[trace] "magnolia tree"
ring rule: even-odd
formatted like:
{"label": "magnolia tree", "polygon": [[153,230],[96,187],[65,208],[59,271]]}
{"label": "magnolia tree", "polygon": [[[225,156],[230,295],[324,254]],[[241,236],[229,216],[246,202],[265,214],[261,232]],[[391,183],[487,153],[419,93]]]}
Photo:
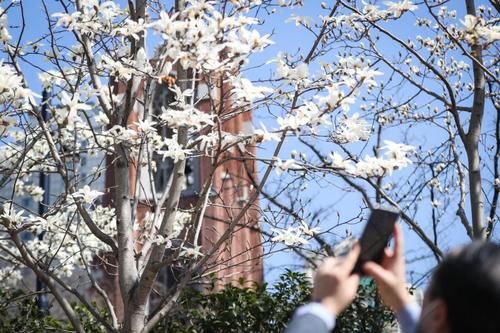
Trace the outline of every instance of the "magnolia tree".
{"label": "magnolia tree", "polygon": [[[16,0],[3,2],[0,17],[1,61],[0,186],[12,191],[2,197],[0,252],[2,289],[19,287],[23,272],[30,270],[43,282],[76,331],[85,331],[69,300],[76,298],[108,331],[148,332],[174,309],[180,292],[191,282],[195,282],[235,231],[246,227],[262,232],[263,240],[282,244],[309,260],[311,251],[334,253],[328,244],[334,227],[317,223],[305,185],[328,182],[335,193],[356,192],[362,197],[360,208],[381,204],[399,209],[403,220],[438,261],[453,240],[441,236],[446,229],[473,239],[494,237],[499,189],[498,47],[497,2],[476,7],[473,1],[334,1],[306,3],[288,0],[175,1],[143,0],[126,1],[70,0],[29,2]],[[229,160],[260,162],[259,178],[249,169],[251,184],[248,198],[236,209],[211,193],[214,171]],[[303,32],[298,50],[271,54],[273,16],[284,14]],[[178,206],[185,182],[186,163],[196,158],[210,161],[193,210]],[[210,248],[200,250],[197,236],[207,208],[220,205],[232,211],[224,222],[226,226]],[[117,317],[114,303],[96,278],[92,262],[112,257],[125,314]],[[24,194],[39,202],[45,193],[33,180],[41,174],[48,174],[63,186],[37,215],[17,199]],[[183,271],[176,283],[154,303],[150,301],[160,269],[181,262]],[[83,271],[110,314],[105,318],[85,293],[70,282],[75,271]],[[222,126],[229,120],[249,112],[263,121],[251,131],[229,132]],[[157,113],[153,112],[157,87],[166,83],[173,98]],[[246,215],[260,197],[263,212],[261,224],[246,225]],[[149,182],[151,210],[145,217],[138,214],[141,190]],[[173,165],[163,188],[157,188],[153,180],[163,162]],[[201,111],[197,91],[202,81],[206,85],[210,108]],[[102,200],[105,190],[95,183],[106,172],[111,176],[109,200]],[[253,52],[270,56],[259,65],[249,63]],[[84,157],[101,161],[90,171],[81,165]],[[315,17],[301,16],[304,6],[314,9]],[[28,16],[29,6],[38,6],[39,17]],[[188,247],[187,237],[195,233],[195,241]],[[265,148],[255,155],[255,145]],[[30,239],[24,233],[40,235]]]}

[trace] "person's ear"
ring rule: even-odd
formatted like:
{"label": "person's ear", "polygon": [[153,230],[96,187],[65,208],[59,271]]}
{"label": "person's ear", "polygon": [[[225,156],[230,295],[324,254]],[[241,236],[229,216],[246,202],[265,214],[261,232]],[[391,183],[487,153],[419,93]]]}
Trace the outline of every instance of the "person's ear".
{"label": "person's ear", "polygon": [[431,317],[432,324],[433,328],[433,332],[445,333],[449,332],[448,315],[448,311],[446,303],[442,299],[438,298],[432,301],[433,305],[433,309]]}

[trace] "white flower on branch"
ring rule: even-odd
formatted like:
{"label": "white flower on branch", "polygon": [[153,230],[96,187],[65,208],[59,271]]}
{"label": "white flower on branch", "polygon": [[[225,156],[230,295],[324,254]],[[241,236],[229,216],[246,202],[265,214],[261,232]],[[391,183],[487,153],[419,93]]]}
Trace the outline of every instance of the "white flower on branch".
{"label": "white flower on branch", "polygon": [[4,65],[2,60],[0,60],[0,103],[9,103],[13,102],[17,105],[22,104],[28,101],[35,104],[34,97],[39,95],[35,95],[32,91],[28,89],[23,86],[23,80],[22,76],[18,75],[13,67],[9,65]]}
{"label": "white flower on branch", "polygon": [[157,131],[156,127],[157,123],[148,119],[144,120],[140,120],[134,124],[136,125],[138,130],[146,134],[152,133],[156,133]]}
{"label": "white flower on branch", "polygon": [[[114,29],[112,33],[112,35],[118,35],[126,37],[131,37],[135,39],[135,40],[139,40],[141,34],[145,34],[146,30],[144,29],[146,28],[145,23],[143,18],[140,18],[136,21],[130,19],[126,19],[123,24],[119,27]],[[124,41],[123,44],[125,44]]]}
{"label": "white flower on branch", "polygon": [[161,235],[157,235],[153,238],[152,243],[158,245],[163,245],[167,248],[170,248],[172,245],[172,243],[170,239]]}
{"label": "white flower on branch", "polygon": [[409,11],[413,11],[417,9],[418,7],[410,0],[402,0],[404,1],[397,2],[389,1],[385,1],[384,4],[388,6],[388,11],[392,12],[392,13],[395,18],[399,18],[404,12]]}
{"label": "white flower on branch", "polygon": [[96,199],[104,194],[105,193],[96,190],[92,190],[87,184],[83,188],[72,194],[73,198],[83,200],[84,203],[88,204],[92,204]]}
{"label": "white flower on branch", "polygon": [[171,14],[164,11],[161,11],[159,19],[153,22],[148,24],[147,26],[158,32],[162,34],[164,39],[168,39],[175,35],[175,34],[183,29],[186,23],[177,19],[179,13],[175,13]]}
{"label": "white flower on branch", "polygon": [[193,127],[200,131],[205,125],[214,125],[213,119],[213,115],[200,111],[193,107],[189,106],[185,106],[185,108],[181,110],[170,108],[162,107],[162,112],[159,117],[162,123],[171,127],[178,127],[182,126]]}
{"label": "white flower on branch", "polygon": [[12,227],[17,227],[21,226],[25,219],[26,218],[22,215],[24,214],[24,210],[20,210],[16,212],[16,211],[13,204],[9,202],[5,202],[3,206],[3,213],[4,214],[0,215],[0,220],[4,219],[5,220],[9,222],[11,228]]}
{"label": "white flower on branch", "polygon": [[76,113],[80,110],[84,111],[91,110],[92,106],[84,103],[80,103],[79,98],[79,93],[75,93],[71,98],[67,93],[63,91],[60,95],[61,104],[65,107],[63,108],[59,108],[55,110],[56,115],[56,119],[59,124],[63,125],[70,130],[74,128],[74,123],[82,121]]}
{"label": "white flower on branch", "polygon": [[195,259],[203,256],[203,253],[201,251],[201,246],[196,246],[192,248],[190,247],[185,247],[183,246],[180,253],[179,254],[180,257],[184,257],[192,259]]}
{"label": "white flower on branch", "polygon": [[8,26],[7,18],[7,14],[0,6],[0,12],[2,12],[2,14],[0,17],[0,41],[4,43],[5,43],[9,42],[12,38],[7,28]]}
{"label": "white flower on branch", "polygon": [[25,187],[26,192],[30,195],[35,202],[39,202],[42,200],[44,192],[45,192],[41,187],[34,185],[29,185]]}
{"label": "white flower on branch", "polygon": [[285,161],[283,161],[279,158],[275,158],[274,165],[276,174],[279,176],[288,171],[289,170],[302,170],[303,168],[299,165],[298,165],[294,159],[289,159]]}
{"label": "white flower on branch", "polygon": [[304,16],[300,16],[293,14],[286,20],[284,21],[287,23],[292,22],[297,26],[302,25],[306,27],[311,27],[312,20],[310,17]]}
{"label": "white flower on branch", "polygon": [[19,269],[13,265],[10,265],[6,267],[0,268],[0,288],[4,290],[18,290],[20,285],[22,284],[23,275]]}
{"label": "white flower on branch", "polygon": [[285,245],[290,246],[304,245],[308,244],[308,240],[302,237],[302,229],[296,228],[290,227],[290,228],[282,230],[277,229],[273,229],[273,232],[277,234],[272,239],[271,237],[271,241],[276,242],[283,242]]}
{"label": "white flower on branch", "polygon": [[285,61],[284,55],[280,53],[277,57],[275,61],[277,62],[277,73],[278,77],[292,81],[298,81],[307,79],[309,74],[308,67],[307,63],[302,63],[297,65],[293,68],[288,66]]}
{"label": "white flower on branch", "polygon": [[331,152],[329,156],[331,160],[331,167],[333,168],[345,170],[346,172],[353,173],[354,167],[353,163],[349,160],[345,160],[341,155],[335,152]]}
{"label": "white flower on branch", "polygon": [[368,140],[371,134],[372,130],[371,126],[368,122],[361,118],[357,113],[350,117],[346,117],[340,120],[335,133],[334,137],[338,142],[343,143],[347,143],[359,141],[364,141]]}
{"label": "white flower on branch", "polygon": [[120,61],[116,61],[106,55],[101,56],[101,62],[102,68],[109,70],[111,75],[116,75],[120,79],[127,81],[133,76],[131,75],[138,73],[136,69],[128,65],[124,60]]}
{"label": "white flower on branch", "polygon": [[259,142],[274,141],[280,141],[281,137],[280,137],[279,133],[277,133],[269,132],[265,126],[265,125],[261,123],[261,125],[262,129],[254,129],[254,137],[255,135],[257,141]]}
{"label": "white flower on branch", "polygon": [[17,122],[16,118],[5,115],[1,115],[0,113],[0,136],[2,136],[8,134],[8,131],[9,129],[17,124]]}
{"label": "white flower on branch", "polygon": [[296,109],[292,110],[292,112],[284,117],[278,117],[277,121],[280,126],[280,129],[283,130],[287,129],[296,130],[303,126],[310,126],[312,131],[314,132],[314,128],[319,125],[326,125],[330,123],[328,119],[327,114],[323,112],[319,109],[318,105],[312,102],[308,101],[303,105]]}
{"label": "white flower on branch", "polygon": [[303,220],[299,222],[302,224],[297,228],[304,234],[311,237],[317,234],[320,230],[320,228],[318,227],[310,228]]}
{"label": "white flower on branch", "polygon": [[415,152],[415,147],[408,145],[400,143],[396,143],[388,140],[384,140],[384,145],[381,149],[385,151],[385,155],[389,161],[392,161],[394,169],[401,168],[405,167],[412,163],[407,157]]}
{"label": "white flower on branch", "polygon": [[66,13],[56,13],[52,14],[52,17],[59,18],[56,24],[56,26],[61,26],[71,31],[75,29],[76,25],[75,25],[77,22],[82,13],[78,11],[75,12],[70,14]]}
{"label": "white flower on branch", "polygon": [[467,14],[462,22],[464,26],[464,37],[467,42],[472,45],[479,43],[481,37],[484,39],[486,43],[491,43],[500,40],[500,28],[498,25],[488,26],[483,19],[473,15]]}
{"label": "white flower on branch", "polygon": [[[248,53],[257,51],[261,51],[267,46],[273,44],[273,41],[269,37],[271,36],[268,34],[261,36],[257,30],[248,30],[243,27],[239,28],[239,43],[245,44],[249,48],[249,52],[245,52]],[[234,43],[233,46],[234,48]]]}
{"label": "white flower on branch", "polygon": [[254,86],[250,80],[244,78],[238,77],[234,77],[229,79],[233,87],[234,101],[236,105],[244,105],[249,103],[255,100],[264,98],[267,94],[271,94],[274,90],[268,87],[264,87]]}

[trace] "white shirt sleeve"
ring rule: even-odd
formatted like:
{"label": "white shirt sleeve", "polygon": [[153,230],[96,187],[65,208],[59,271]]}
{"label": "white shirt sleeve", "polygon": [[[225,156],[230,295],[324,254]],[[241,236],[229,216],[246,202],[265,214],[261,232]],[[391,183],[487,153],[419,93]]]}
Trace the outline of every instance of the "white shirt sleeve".
{"label": "white shirt sleeve", "polygon": [[396,313],[396,317],[399,324],[403,333],[415,333],[415,332],[420,315],[421,311],[421,307],[416,303],[409,303],[402,309]]}
{"label": "white shirt sleeve", "polygon": [[336,318],[323,304],[316,302],[311,303],[307,304],[300,307],[296,310],[294,316],[300,316],[306,314],[311,314],[321,319],[327,326],[328,330],[332,330],[335,326]]}

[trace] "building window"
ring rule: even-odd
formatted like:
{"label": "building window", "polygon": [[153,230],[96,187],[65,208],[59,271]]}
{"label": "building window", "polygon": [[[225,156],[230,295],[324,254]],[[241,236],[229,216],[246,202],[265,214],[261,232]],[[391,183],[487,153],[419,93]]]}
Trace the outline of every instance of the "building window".
{"label": "building window", "polygon": [[[186,161],[185,174],[185,182],[183,189],[182,196],[191,196],[199,194],[200,184],[200,167],[199,158],[190,158]],[[156,165],[156,171],[154,175],[154,180],[156,191],[161,194],[167,187],[168,183],[173,167],[173,161],[169,158],[164,158],[160,155],[155,153],[152,155]],[[175,103],[175,94],[171,91],[166,83],[157,84],[153,97],[153,113],[157,118],[162,112],[162,108],[168,108],[170,104]],[[158,126],[157,131],[163,137],[168,138],[172,137],[173,131],[166,126]]]}

